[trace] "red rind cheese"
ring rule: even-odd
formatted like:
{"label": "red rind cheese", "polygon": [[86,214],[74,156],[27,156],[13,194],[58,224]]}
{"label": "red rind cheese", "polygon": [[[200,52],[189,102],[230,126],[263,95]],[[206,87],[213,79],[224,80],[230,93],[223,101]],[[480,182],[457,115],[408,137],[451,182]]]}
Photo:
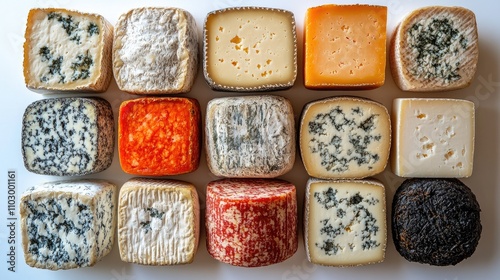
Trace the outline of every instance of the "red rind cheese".
{"label": "red rind cheese", "polygon": [[296,190],[294,185],[286,181],[273,179],[224,179],[209,183],[207,187],[206,200],[206,218],[207,248],[209,253],[216,259],[222,262],[237,266],[250,267],[266,266],[284,261],[293,255],[297,249],[297,213]]}
{"label": "red rind cheese", "polygon": [[197,100],[188,98],[141,98],[123,102],[120,107],[118,135],[118,144],[120,163],[123,171],[130,174],[155,176],[183,174],[196,170],[199,164],[200,150],[200,107]]}

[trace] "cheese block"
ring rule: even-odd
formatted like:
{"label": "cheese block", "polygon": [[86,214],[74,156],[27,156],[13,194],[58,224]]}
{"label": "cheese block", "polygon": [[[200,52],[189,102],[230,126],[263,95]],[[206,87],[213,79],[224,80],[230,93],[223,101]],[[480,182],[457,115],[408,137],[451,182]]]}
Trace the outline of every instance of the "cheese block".
{"label": "cheese block", "polygon": [[185,93],[190,91],[197,73],[198,65],[198,37],[196,23],[192,15],[183,9],[175,8],[146,7],[133,9],[121,15],[116,24],[113,46],[113,73],[119,89],[134,94],[166,94]]}
{"label": "cheese block", "polygon": [[309,261],[315,264],[330,266],[354,266],[378,263],[384,261],[385,255],[387,234],[386,219],[385,189],[382,184],[374,180],[331,180],[309,179],[307,183],[304,216],[304,235],[307,257]]}
{"label": "cheese block", "polygon": [[182,174],[191,172],[197,169],[199,164],[201,134],[200,130],[201,122],[199,102],[195,99],[174,97],[141,98],[125,101],[121,105],[119,110],[118,145],[120,163],[124,172],[131,174],[157,176]]}
{"label": "cheese block", "polygon": [[120,190],[118,210],[118,239],[120,255],[122,261],[146,265],[171,265],[192,263],[198,247],[200,223],[200,209],[198,195],[196,189],[192,184],[182,181],[159,179],[134,178],[127,181]]}
{"label": "cheese block", "polygon": [[466,100],[429,98],[400,98],[394,100],[393,107],[394,141],[391,159],[392,171],[397,175],[403,177],[468,177],[472,175],[474,150],[475,130],[475,116],[474,103]]}
{"label": "cheese block", "polygon": [[288,182],[275,179],[224,179],[208,183],[206,194],[206,217],[207,249],[210,255],[219,261],[236,266],[249,267],[256,267],[269,265],[281,262],[292,256],[297,251],[297,207],[295,186]]}
{"label": "cheese block", "polygon": [[111,183],[101,180],[82,180],[62,181],[46,183],[29,188],[25,191],[20,199],[20,217],[22,246],[26,263],[32,267],[54,270],[93,266],[111,251],[114,242],[115,220],[116,187]]}
{"label": "cheese block", "polygon": [[306,88],[313,89],[372,89],[382,86],[385,81],[387,7],[383,6],[363,5],[336,5],[330,4],[311,8],[307,10],[304,22],[304,84]]}
{"label": "cheese block", "polygon": [[293,166],[295,159],[295,133],[293,111],[291,104],[288,100],[282,97],[266,95],[259,96],[248,96],[217,98],[210,101],[207,106],[205,142],[206,146],[207,164],[211,172],[217,176],[232,177],[252,177],[267,178],[280,176],[289,171]]}
{"label": "cheese block", "polygon": [[111,105],[106,100],[99,98],[67,97],[63,98],[42,99],[34,102],[27,107],[23,115],[21,144],[24,163],[27,170],[38,174],[65,176],[73,176],[91,174],[105,170],[111,165],[114,147],[114,123]]}
{"label": "cheese block", "polygon": [[100,15],[57,8],[37,8],[29,10],[25,34],[23,71],[26,86],[32,90],[47,93],[55,91],[73,91],[104,92],[108,87],[112,78],[111,57],[113,30],[112,25]]}
{"label": "cheese block", "polygon": [[362,178],[375,175],[383,171],[387,165],[391,143],[391,121],[387,110],[383,105],[371,100],[348,96],[344,97],[335,97],[309,102],[303,109],[300,126],[300,150],[303,163],[309,175],[314,177],[326,179],[345,178]]}
{"label": "cheese block", "polygon": [[479,47],[476,21],[474,13],[466,8],[458,7],[429,6],[415,10],[404,18],[396,29],[391,41],[390,59],[392,74],[399,88],[405,91],[439,91],[460,89],[466,87],[471,83],[477,68]]}
{"label": "cheese block", "polygon": [[205,78],[210,87],[216,90],[233,91],[257,91],[287,89],[293,86],[297,73],[297,41],[294,14],[286,10],[260,7],[237,7],[213,11],[207,15],[204,25],[204,57],[203,68]]}

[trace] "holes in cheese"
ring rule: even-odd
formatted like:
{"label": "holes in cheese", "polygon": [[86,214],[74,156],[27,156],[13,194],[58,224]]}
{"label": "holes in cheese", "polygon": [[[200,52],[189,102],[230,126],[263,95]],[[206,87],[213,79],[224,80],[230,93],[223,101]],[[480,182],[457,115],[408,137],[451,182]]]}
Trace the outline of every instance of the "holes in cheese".
{"label": "holes in cheese", "polygon": [[313,89],[369,89],[378,87],[384,84],[385,78],[386,54],[386,32],[387,8],[383,6],[359,5],[325,5],[311,8],[306,11],[304,33],[305,50],[304,67],[304,79],[305,87]]}

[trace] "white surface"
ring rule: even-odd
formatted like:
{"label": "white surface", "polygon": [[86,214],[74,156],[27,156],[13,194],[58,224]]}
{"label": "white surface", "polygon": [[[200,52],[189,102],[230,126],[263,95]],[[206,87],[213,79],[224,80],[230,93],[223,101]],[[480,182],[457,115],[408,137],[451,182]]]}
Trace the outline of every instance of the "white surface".
{"label": "white surface", "polygon": [[[6,8],[0,20],[2,66],[0,71],[2,84],[0,156],[0,279],[72,279],[102,279],[119,280],[167,278],[172,279],[236,279],[339,279],[343,277],[381,279],[470,279],[477,277],[491,280],[500,274],[500,216],[499,210],[500,192],[498,186],[500,179],[500,136],[499,132],[500,108],[500,30],[498,26],[498,12],[500,8],[500,1],[432,1],[428,0],[410,1],[363,1],[364,3],[388,5],[388,33],[392,34],[395,26],[405,14],[419,7],[436,4],[464,6],[474,11],[478,20],[480,48],[478,71],[470,87],[458,91],[438,93],[405,93],[398,90],[393,81],[388,68],[385,86],[372,91],[337,92],[327,91],[309,91],[303,87],[302,52],[303,18],[307,7],[318,5],[327,1],[244,1],[240,0],[196,1],[87,1],[52,0],[33,0],[29,1],[17,1],[13,8]],[[473,176],[463,180],[475,193],[482,209],[483,234],[475,255],[454,267],[437,267],[407,262],[395,250],[389,228],[386,261],[380,264],[350,268],[335,268],[315,266],[306,261],[301,231],[298,251],[293,257],[282,263],[266,267],[249,269],[234,267],[218,262],[207,254],[203,229],[199,249],[194,262],[183,266],[161,267],[140,266],[121,262],[116,244],[110,254],[94,267],[74,270],[52,272],[28,267],[24,262],[20,240],[18,219],[16,236],[17,253],[16,274],[7,271],[7,170],[17,170],[17,200],[26,188],[39,183],[63,179],[61,177],[36,175],[27,172],[23,165],[20,144],[22,114],[30,102],[46,97],[25,89],[22,71],[22,46],[26,17],[30,7],[62,7],[103,14],[113,25],[121,14],[134,7],[145,6],[174,6],[184,8],[191,12],[196,19],[200,36],[205,15],[212,10],[232,6],[251,4],[288,9],[295,14],[299,41],[299,73],[295,85],[291,90],[271,93],[292,99],[296,120],[306,102],[330,96],[348,94],[371,98],[383,103],[390,109],[393,99],[397,97],[447,97],[468,99],[476,104],[476,147]],[[182,96],[198,98],[204,115],[207,102],[213,98],[243,94],[210,91],[199,71],[193,91]],[[192,174],[173,177],[194,183],[199,192],[203,211],[206,183],[217,178],[209,173],[203,153],[200,168]],[[293,170],[281,178],[296,184],[299,202],[299,217],[302,217],[302,204],[307,176],[298,156]],[[131,176],[121,172],[116,148],[112,166],[104,172],[84,177],[106,179],[120,186]],[[114,81],[107,92],[100,95],[110,101],[113,107],[116,122],[117,112],[120,102],[136,97],[119,91]],[[389,216],[393,193],[402,181],[388,170],[376,177],[386,185]],[[339,3],[354,3],[346,1],[335,1]]]}

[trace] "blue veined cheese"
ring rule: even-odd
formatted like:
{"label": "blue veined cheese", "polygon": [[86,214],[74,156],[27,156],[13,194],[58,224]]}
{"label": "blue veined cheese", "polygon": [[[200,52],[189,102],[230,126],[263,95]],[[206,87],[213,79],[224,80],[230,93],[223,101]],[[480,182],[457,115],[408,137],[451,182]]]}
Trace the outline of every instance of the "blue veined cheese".
{"label": "blue veined cheese", "polygon": [[126,182],[120,189],[118,215],[118,239],[121,259],[126,262],[148,265],[170,265],[191,263],[194,259],[198,247],[200,227],[200,211],[198,195],[196,189],[192,184],[182,181],[140,178],[133,178]]}
{"label": "blue veined cheese", "polygon": [[25,260],[27,264],[33,267],[55,270],[93,266],[111,251],[114,242],[115,220],[116,187],[111,183],[101,180],[76,180],[74,181],[63,181],[47,183],[29,188],[23,194],[20,200],[20,209],[22,242]]}
{"label": "blue veined cheese", "polygon": [[36,101],[28,106],[23,116],[21,144],[24,164],[28,171],[39,174],[65,176],[85,175],[102,171],[109,167],[112,161],[114,145],[114,124],[111,106],[106,100],[99,98],[81,98],[72,97],[68,98],[55,98]]}
{"label": "blue veined cheese", "polygon": [[344,178],[358,179],[372,176],[381,172],[385,169],[388,161],[391,142],[391,127],[390,118],[387,110],[383,105],[371,100],[353,97],[334,97],[311,102],[304,107],[302,114],[300,128],[300,152],[306,170],[310,176],[325,179],[337,179]]}
{"label": "blue veined cheese", "polygon": [[111,24],[99,15],[55,8],[36,8],[29,11],[25,35],[24,52],[24,74],[26,86],[30,89],[46,93],[54,91],[79,91],[102,92],[108,88],[112,77],[111,60],[111,55],[113,28]]}
{"label": "blue veined cheese", "polygon": [[355,266],[383,262],[385,255],[387,234],[386,215],[385,189],[382,184],[374,180],[331,180],[309,179],[307,183],[304,216],[304,236],[307,256],[309,261],[315,264],[330,266]]}
{"label": "blue veined cheese", "polygon": [[115,32],[113,46],[113,70],[115,79],[119,88],[124,91],[136,94],[165,94],[184,93],[190,91],[197,73],[198,65],[198,34],[195,19],[190,13],[182,9],[174,8],[147,7],[133,9],[120,16],[115,26]]}
{"label": "blue veined cheese", "polygon": [[289,171],[293,166],[295,159],[295,132],[293,110],[289,101],[282,97],[267,95],[261,96],[248,96],[219,98],[211,100],[207,105],[206,126],[206,142],[207,164],[212,173],[217,176],[232,177],[249,177],[270,178],[279,176]]}

